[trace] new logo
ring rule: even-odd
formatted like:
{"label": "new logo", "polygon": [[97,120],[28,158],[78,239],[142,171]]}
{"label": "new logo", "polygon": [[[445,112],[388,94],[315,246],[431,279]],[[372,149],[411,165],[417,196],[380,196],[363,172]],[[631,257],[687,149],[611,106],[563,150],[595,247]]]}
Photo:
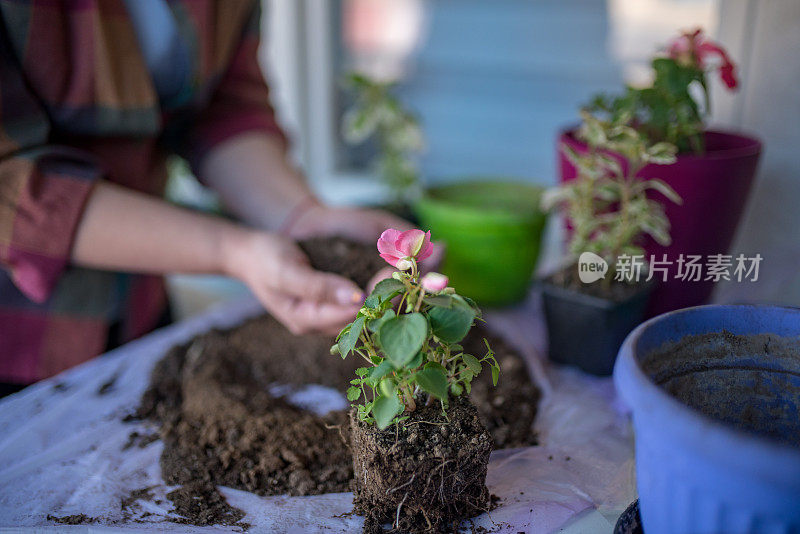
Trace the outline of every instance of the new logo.
{"label": "new logo", "polygon": [[591,252],[584,252],[579,256],[578,265],[578,272],[581,282],[588,284],[604,278],[609,269],[608,264],[603,258],[596,254]]}

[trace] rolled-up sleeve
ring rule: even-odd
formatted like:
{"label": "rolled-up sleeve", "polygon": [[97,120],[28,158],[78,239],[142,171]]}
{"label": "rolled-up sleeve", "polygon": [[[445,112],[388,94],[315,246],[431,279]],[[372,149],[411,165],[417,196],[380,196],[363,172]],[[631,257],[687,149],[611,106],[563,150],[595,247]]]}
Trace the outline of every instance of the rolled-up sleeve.
{"label": "rolled-up sleeve", "polygon": [[70,148],[48,144],[50,125],[48,117],[35,97],[29,92],[15,58],[5,44],[6,38],[0,41],[0,265],[10,273],[13,281],[22,292],[33,301],[42,302],[48,298],[69,261],[73,240],[84,207],[94,184],[101,174],[89,155]]}
{"label": "rolled-up sleeve", "polygon": [[196,174],[203,157],[217,145],[242,133],[257,131],[275,137],[286,147],[288,143],[286,135],[278,123],[270,97],[270,91],[262,73],[258,60],[261,15],[260,2],[254,2],[254,6],[248,16],[232,52],[227,66],[207,105],[190,119],[178,144],[174,147],[179,154],[189,161]]}

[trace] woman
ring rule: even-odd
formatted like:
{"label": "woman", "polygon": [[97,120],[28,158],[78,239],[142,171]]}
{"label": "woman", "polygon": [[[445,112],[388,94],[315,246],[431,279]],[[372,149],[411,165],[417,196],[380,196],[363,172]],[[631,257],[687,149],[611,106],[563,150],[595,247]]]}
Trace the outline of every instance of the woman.
{"label": "woman", "polygon": [[[292,239],[327,233],[373,241],[384,228],[405,226],[390,215],[377,211],[330,208],[317,201],[286,157],[286,140],[275,119],[257,61],[260,12],[257,0],[30,0],[0,0],[2,62],[0,66],[0,299],[0,380],[6,393],[87,360],[105,350],[112,324],[122,343],[153,328],[163,314],[165,301],[161,274],[170,272],[227,274],[245,282],[269,311],[293,332],[334,331],[357,313],[363,290],[341,277],[312,270]],[[187,158],[197,176],[216,192],[242,225],[181,209],[161,200],[166,176],[165,157],[172,152]]]}

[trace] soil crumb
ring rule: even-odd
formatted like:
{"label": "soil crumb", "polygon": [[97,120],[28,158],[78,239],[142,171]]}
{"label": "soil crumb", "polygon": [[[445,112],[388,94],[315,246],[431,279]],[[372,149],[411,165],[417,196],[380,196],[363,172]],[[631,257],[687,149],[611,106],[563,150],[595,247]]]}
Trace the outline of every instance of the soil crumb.
{"label": "soil crumb", "polygon": [[[350,435],[347,411],[336,411],[321,416],[289,403],[286,398],[269,394],[275,384],[298,385],[319,384],[345,392],[360,362],[354,358],[343,359],[329,355],[332,337],[317,335],[293,336],[273,318],[265,314],[228,330],[212,330],[170,350],[152,371],[151,382],[135,412],[124,420],[150,419],[158,423],[164,447],[160,461],[164,481],[204,490],[219,484],[264,495],[307,495],[349,491],[354,471],[348,442]],[[485,372],[473,381],[471,398],[489,432],[496,449],[537,444],[532,427],[540,393],[531,381],[523,358],[508,345],[479,326],[461,344],[476,355],[484,353],[483,337],[487,338],[502,369],[498,388],[491,387],[491,373]],[[301,242],[315,269],[344,273],[362,287],[384,265],[371,246],[357,245],[340,239]]]}
{"label": "soil crumb", "polygon": [[56,516],[48,514],[46,519],[49,521],[53,521],[58,524],[71,525],[90,524],[98,521],[98,518],[93,517],[82,514],[76,514],[64,516]]}
{"label": "soil crumb", "polygon": [[100,386],[96,392],[96,395],[101,396],[105,395],[112,391],[120,375],[119,371],[117,371],[105,382]]}
{"label": "soil crumb", "polygon": [[123,517],[127,520],[131,518],[132,507],[136,504],[139,499],[148,501],[153,499],[152,487],[147,487],[133,490],[125,497],[120,500],[120,509],[123,513]]}
{"label": "soil crumb", "polygon": [[135,446],[139,448],[144,448],[156,441],[160,438],[160,434],[157,432],[146,434],[141,433],[137,431],[134,431],[129,434],[127,442],[123,446],[121,450],[123,451]]}
{"label": "soil crumb", "polygon": [[222,494],[211,484],[200,482],[192,482],[172,491],[166,495],[175,505],[174,513],[182,517],[178,519],[172,519],[173,522],[198,526],[219,525],[239,527],[246,531],[251,525],[239,521],[246,515],[243,511],[230,505]]}

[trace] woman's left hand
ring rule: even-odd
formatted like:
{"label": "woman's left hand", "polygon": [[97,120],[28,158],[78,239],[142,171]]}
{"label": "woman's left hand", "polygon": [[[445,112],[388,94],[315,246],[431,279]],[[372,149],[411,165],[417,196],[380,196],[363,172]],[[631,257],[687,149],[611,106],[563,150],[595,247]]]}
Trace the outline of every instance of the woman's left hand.
{"label": "woman's left hand", "polygon": [[[297,240],[317,236],[342,236],[367,244],[374,245],[384,230],[392,228],[402,231],[414,228],[409,222],[386,211],[373,209],[327,207],[322,205],[314,205],[301,214],[291,226],[287,232],[290,237]],[[365,289],[369,294],[377,282],[391,276],[394,268],[387,266],[376,274],[370,281]],[[431,269],[436,267],[441,260],[443,248],[435,244],[434,253],[423,268]]]}

